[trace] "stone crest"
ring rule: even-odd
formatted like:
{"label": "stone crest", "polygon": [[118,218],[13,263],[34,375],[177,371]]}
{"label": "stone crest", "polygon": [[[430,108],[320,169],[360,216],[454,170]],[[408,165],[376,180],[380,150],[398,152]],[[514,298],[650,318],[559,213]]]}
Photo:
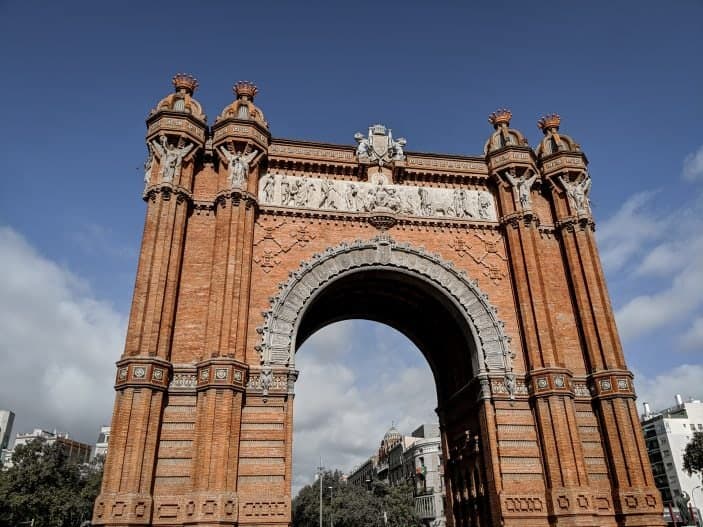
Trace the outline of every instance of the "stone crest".
{"label": "stone crest", "polygon": [[358,144],[356,152],[359,162],[369,164],[376,164],[380,166],[396,161],[402,161],[406,158],[403,149],[407,142],[403,137],[397,140],[393,140],[392,131],[381,124],[377,124],[369,127],[367,138],[362,133],[358,132],[353,136]]}

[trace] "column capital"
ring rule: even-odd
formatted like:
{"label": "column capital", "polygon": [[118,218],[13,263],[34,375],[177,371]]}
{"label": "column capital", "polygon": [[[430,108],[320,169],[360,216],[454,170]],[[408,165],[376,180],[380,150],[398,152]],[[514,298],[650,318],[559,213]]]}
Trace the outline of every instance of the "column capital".
{"label": "column capital", "polygon": [[200,391],[214,388],[221,389],[225,388],[240,391],[244,391],[247,381],[249,368],[247,364],[228,357],[218,357],[205,360],[196,364],[197,374],[197,390]]}
{"label": "column capital", "polygon": [[165,391],[168,387],[172,366],[170,362],[154,357],[129,356],[124,358],[117,362],[117,371],[115,385],[115,390],[119,390],[129,387],[147,387],[158,390]]}

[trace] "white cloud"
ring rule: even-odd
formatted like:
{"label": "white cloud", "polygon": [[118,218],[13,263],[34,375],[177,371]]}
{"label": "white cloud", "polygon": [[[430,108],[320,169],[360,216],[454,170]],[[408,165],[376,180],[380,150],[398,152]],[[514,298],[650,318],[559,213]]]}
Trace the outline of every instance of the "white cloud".
{"label": "white cloud", "polygon": [[625,340],[657,331],[674,323],[681,323],[693,317],[703,303],[703,201],[700,195],[690,200],[679,202],[678,206],[667,212],[663,212],[661,193],[643,192],[634,195],[626,201],[614,216],[605,221],[599,235],[604,263],[608,272],[622,279],[635,294],[623,303],[615,313],[621,335]]}
{"label": "white cloud", "polygon": [[681,336],[680,340],[682,348],[686,350],[697,351],[703,351],[703,317],[700,317],[693,321],[693,322],[686,332]]}
{"label": "white cloud", "polygon": [[94,298],[85,282],[67,270],[41,255],[19,234],[8,227],[0,227],[0,259],[3,263],[3,271],[0,275],[0,362],[0,405],[16,412],[14,432],[22,432],[37,427],[66,431],[86,442],[94,442],[100,424],[109,424],[114,396],[113,384],[114,363],[119,357],[124,341],[125,318],[115,311],[110,304]]}
{"label": "white cloud", "polygon": [[649,403],[652,411],[659,411],[675,405],[675,395],[680,393],[685,401],[690,398],[699,400],[703,399],[703,385],[700,381],[703,377],[703,366],[699,364],[683,364],[652,377],[642,375],[635,371],[635,385],[638,397],[638,413],[643,413],[643,406],[645,402]]}
{"label": "white cloud", "polygon": [[697,151],[689,154],[685,158],[683,164],[683,176],[685,180],[694,181],[699,179],[703,179],[703,145]]}
{"label": "white cloud", "polygon": [[[294,469],[293,492],[311,481],[322,456],[323,465],[347,471],[373,454],[378,447],[383,436],[393,421],[401,433],[408,434],[422,423],[438,421],[434,410],[437,403],[433,378],[429,366],[417,364],[417,350],[411,343],[389,328],[362,321],[345,321],[324,328],[303,345],[296,356],[296,366],[301,372],[296,386],[294,444]],[[378,367],[379,361],[370,361],[360,355],[384,356],[390,349],[397,362],[410,365],[392,368]],[[330,363],[327,353],[328,349],[345,349],[344,356]]]}
{"label": "white cloud", "polygon": [[616,214],[601,224],[597,230],[600,248],[600,252],[603,264],[608,271],[617,271],[624,267],[631,259],[641,254],[644,244],[660,238],[665,231],[666,224],[653,213],[653,201],[657,193],[648,191],[636,193],[626,200]]}

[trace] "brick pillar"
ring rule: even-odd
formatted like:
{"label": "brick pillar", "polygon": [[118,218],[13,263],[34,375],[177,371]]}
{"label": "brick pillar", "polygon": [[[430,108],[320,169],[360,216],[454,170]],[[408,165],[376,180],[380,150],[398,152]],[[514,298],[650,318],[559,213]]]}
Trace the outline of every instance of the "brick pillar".
{"label": "brick pillar", "polygon": [[[584,357],[589,375],[589,384],[607,458],[612,488],[612,498],[619,525],[628,526],[663,526],[661,497],[655,485],[636,409],[632,373],[627,370],[601,263],[597,249],[587,192],[590,187],[590,177],[585,170],[585,156],[558,153],[542,160],[543,171],[549,182],[549,190],[578,318]],[[582,185],[583,195],[573,195],[577,185]]]}
{"label": "brick pillar", "polygon": [[[219,158],[217,192],[215,199],[215,236],[206,331],[205,356],[197,365],[197,394],[193,468],[193,491],[194,513],[189,519],[189,523],[205,525],[233,525],[238,523],[241,505],[238,486],[242,412],[249,368],[246,345],[247,341],[250,289],[260,160],[265,156],[268,143],[268,131],[256,122],[227,118],[219,120],[213,129],[213,151]],[[247,173],[243,179],[237,180],[231,177],[235,154],[250,154],[246,161]],[[262,142],[251,142],[249,136],[263,137]]]}
{"label": "brick pillar", "polygon": [[536,189],[541,183],[533,151],[526,147],[508,147],[492,155],[489,152],[488,159],[497,187],[497,195],[516,299],[528,384],[544,471],[547,510],[550,525],[566,526],[577,525],[606,525],[602,517],[598,517],[589,498],[591,492],[581,444],[575,439],[579,437],[573,393],[570,380],[573,375],[562,359],[563,351],[555,329],[559,305],[568,300],[556,296],[545,283],[554,262],[544,261],[544,234],[540,229],[540,221],[532,206],[538,196]]}
{"label": "brick pillar", "polygon": [[[174,322],[178,283],[180,279],[183,245],[189,206],[194,161],[193,154],[199,145],[179,134],[170,134],[169,144],[189,142],[188,155],[181,160],[179,169],[172,174],[172,180],[163,180],[158,158],[152,169],[144,195],[147,202],[147,210],[132,307],[128,327],[124,354],[119,362],[115,387],[117,391],[112,422],[112,432],[101,491],[94,510],[94,524],[117,525],[145,525],[151,523],[152,507],[152,489],[164,399],[171,372],[170,346]],[[160,131],[158,120],[153,135]]]}

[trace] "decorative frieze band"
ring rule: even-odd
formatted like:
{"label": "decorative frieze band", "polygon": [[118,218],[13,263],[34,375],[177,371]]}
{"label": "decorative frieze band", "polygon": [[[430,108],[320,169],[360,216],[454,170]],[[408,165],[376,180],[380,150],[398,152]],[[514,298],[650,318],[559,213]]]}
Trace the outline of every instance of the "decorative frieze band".
{"label": "decorative frieze band", "polygon": [[115,389],[122,389],[128,387],[150,387],[155,389],[164,390],[168,387],[171,367],[169,362],[154,358],[148,357],[129,357],[121,360],[117,363],[117,369],[115,385]]}
{"label": "decorative frieze band", "polygon": [[256,368],[254,367],[250,368],[249,380],[246,387],[247,393],[266,396],[270,394],[275,395],[285,395],[294,393],[294,384],[298,376],[298,371],[292,368],[273,368],[264,366]]}
{"label": "decorative frieze band", "polygon": [[390,184],[381,179],[373,182],[356,182],[268,173],[262,177],[259,184],[259,204],[280,207],[354,213],[376,213],[381,212],[418,217],[432,217],[470,219],[485,222],[497,222],[495,202],[491,193],[486,190],[438,188]]}
{"label": "decorative frieze band", "polygon": [[158,116],[149,122],[147,130],[147,137],[153,137],[165,133],[184,133],[190,135],[195,139],[204,142],[206,137],[206,126],[198,123],[180,114],[177,117],[166,113],[160,113]]}

